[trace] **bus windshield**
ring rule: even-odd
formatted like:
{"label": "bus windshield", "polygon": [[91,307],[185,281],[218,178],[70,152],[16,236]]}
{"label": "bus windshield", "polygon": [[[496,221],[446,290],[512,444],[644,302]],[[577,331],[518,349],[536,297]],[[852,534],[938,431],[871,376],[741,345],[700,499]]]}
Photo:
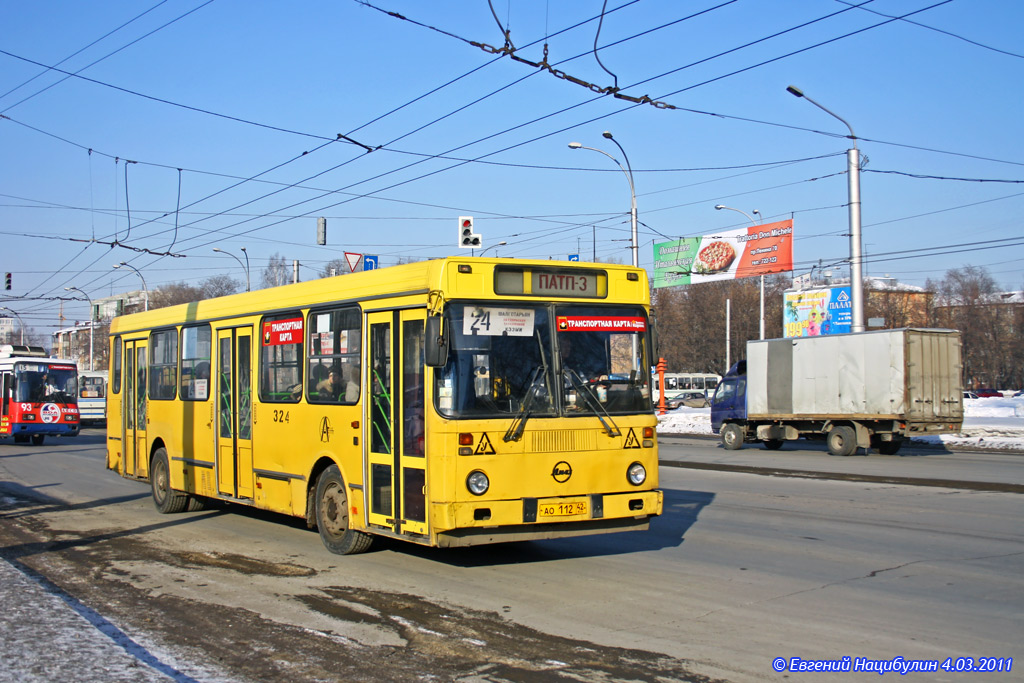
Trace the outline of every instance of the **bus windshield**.
{"label": "bus windshield", "polygon": [[15,399],[20,402],[45,402],[76,403],[78,381],[76,367],[68,365],[52,365],[44,363],[20,362],[15,365]]}
{"label": "bus windshield", "polygon": [[646,317],[641,307],[581,305],[543,305],[486,303],[458,303],[450,305],[446,314],[450,343],[448,364],[435,373],[435,397],[437,410],[446,417],[467,418],[522,416],[521,410],[533,417],[561,415],[572,417],[599,413],[624,414],[651,411],[646,331]]}

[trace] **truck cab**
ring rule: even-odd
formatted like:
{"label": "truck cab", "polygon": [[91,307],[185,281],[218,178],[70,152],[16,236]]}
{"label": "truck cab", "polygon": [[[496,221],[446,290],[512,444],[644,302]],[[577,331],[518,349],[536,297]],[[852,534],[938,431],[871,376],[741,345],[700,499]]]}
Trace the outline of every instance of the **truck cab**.
{"label": "truck cab", "polygon": [[724,423],[731,421],[745,421],[747,416],[746,405],[746,361],[738,361],[728,372],[716,389],[711,400],[711,425],[713,433],[719,434]]}

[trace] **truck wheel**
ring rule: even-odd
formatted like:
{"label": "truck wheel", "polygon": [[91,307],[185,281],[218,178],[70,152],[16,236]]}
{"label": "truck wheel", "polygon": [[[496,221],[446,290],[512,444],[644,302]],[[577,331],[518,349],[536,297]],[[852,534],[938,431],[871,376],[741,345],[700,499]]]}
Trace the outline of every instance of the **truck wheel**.
{"label": "truck wheel", "polygon": [[879,441],[877,448],[879,452],[884,455],[895,455],[900,450],[902,443],[902,439],[898,438],[895,438],[890,441]]}
{"label": "truck wheel", "polygon": [[165,448],[159,448],[154,454],[151,465],[150,477],[154,504],[157,510],[163,514],[169,514],[182,512],[188,504],[189,496],[171,489],[169,465],[167,454]]}
{"label": "truck wheel", "polygon": [[769,450],[780,450],[784,442],[782,439],[768,439],[763,441],[765,448]]}
{"label": "truck wheel", "polygon": [[844,456],[848,456],[854,453],[857,447],[856,435],[854,429],[848,426],[836,426],[831,428],[826,437],[827,448],[832,455]]}
{"label": "truck wheel", "polygon": [[321,475],[317,483],[315,499],[317,528],[325,547],[332,553],[344,555],[360,553],[368,549],[373,539],[369,534],[351,529],[348,524],[349,514],[346,490],[339,468],[335,465],[331,465]]}
{"label": "truck wheel", "polygon": [[743,436],[741,428],[737,425],[733,423],[727,423],[721,427],[721,439],[724,448],[728,450],[739,450],[743,444]]}

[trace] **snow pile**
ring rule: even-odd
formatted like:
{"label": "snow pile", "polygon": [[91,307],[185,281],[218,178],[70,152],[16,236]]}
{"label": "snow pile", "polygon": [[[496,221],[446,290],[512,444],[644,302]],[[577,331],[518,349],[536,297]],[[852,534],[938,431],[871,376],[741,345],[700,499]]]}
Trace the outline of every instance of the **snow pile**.
{"label": "snow pile", "polygon": [[[984,398],[964,400],[965,416],[961,432],[957,434],[917,437],[912,440],[918,443],[944,444],[950,446],[965,446],[1001,450],[1024,450],[1024,397],[1012,398]],[[710,408],[693,408],[681,407],[659,418],[658,432],[664,434],[711,435]]]}

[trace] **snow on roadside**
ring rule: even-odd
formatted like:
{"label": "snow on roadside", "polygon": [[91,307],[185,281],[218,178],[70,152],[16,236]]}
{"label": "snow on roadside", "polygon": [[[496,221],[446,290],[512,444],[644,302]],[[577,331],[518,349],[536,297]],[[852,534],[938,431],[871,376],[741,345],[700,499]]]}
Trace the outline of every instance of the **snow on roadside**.
{"label": "snow on roadside", "polygon": [[[960,434],[915,437],[913,441],[920,443],[942,444],[952,446],[966,446],[996,450],[1024,450],[1024,397],[1014,398],[984,398],[964,400],[965,417]],[[659,418],[658,432],[664,434],[711,435],[710,408],[693,408],[681,407]]]}

